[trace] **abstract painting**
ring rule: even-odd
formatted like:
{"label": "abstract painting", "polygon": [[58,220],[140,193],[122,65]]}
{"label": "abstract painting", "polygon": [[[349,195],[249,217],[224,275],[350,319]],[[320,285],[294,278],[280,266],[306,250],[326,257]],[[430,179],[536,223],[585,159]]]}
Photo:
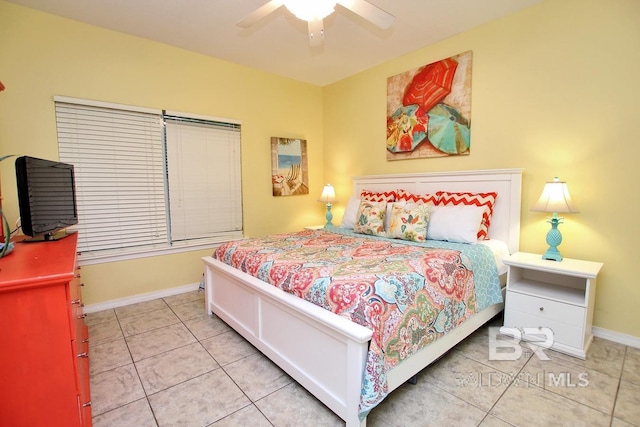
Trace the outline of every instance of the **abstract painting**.
{"label": "abstract painting", "polygon": [[470,155],[471,92],[472,52],[469,51],[387,78],[387,127],[386,150],[387,160]]}

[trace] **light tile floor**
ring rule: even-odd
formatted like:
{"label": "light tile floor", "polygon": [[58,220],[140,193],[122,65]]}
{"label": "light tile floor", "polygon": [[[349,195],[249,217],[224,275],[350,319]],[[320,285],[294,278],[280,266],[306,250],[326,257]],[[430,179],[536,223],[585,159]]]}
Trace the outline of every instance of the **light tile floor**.
{"label": "light tile floor", "polygon": [[[204,293],[198,291],[91,314],[86,318],[90,331],[90,361],[93,422],[95,427],[203,426],[344,426],[341,420],[218,318],[204,314]],[[366,425],[376,427],[440,426],[444,425],[467,426],[640,426],[640,350],[600,339],[595,340],[585,361],[548,350],[544,351],[552,360],[543,361],[522,343],[522,357],[513,361],[489,360],[489,327],[485,326],[420,374],[416,385],[406,384],[397,389],[369,414]],[[501,321],[498,317],[490,325],[496,326]]]}

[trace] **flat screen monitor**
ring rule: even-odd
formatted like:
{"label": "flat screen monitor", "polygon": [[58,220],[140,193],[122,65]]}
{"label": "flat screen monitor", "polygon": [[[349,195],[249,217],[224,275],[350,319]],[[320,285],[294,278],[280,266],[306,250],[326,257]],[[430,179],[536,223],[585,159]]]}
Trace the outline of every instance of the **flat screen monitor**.
{"label": "flat screen monitor", "polygon": [[42,241],[55,240],[67,234],[61,232],[70,226],[78,223],[75,187],[74,165],[26,156],[21,156],[15,161],[19,207],[22,231],[25,235],[33,237],[29,241]]}

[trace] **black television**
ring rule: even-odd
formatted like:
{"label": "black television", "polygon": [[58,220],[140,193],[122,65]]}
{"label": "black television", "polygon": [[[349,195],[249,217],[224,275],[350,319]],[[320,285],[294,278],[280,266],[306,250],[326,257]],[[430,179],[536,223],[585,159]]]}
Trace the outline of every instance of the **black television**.
{"label": "black television", "polygon": [[20,219],[23,233],[31,238],[23,241],[51,241],[67,236],[66,228],[78,222],[75,187],[74,165],[26,156],[18,157],[15,162]]}

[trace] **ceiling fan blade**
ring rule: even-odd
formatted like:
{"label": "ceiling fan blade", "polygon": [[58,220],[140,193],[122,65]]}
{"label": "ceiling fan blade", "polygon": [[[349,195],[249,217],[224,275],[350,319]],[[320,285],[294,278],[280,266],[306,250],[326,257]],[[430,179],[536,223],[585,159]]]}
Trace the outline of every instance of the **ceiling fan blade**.
{"label": "ceiling fan blade", "polygon": [[274,11],[283,5],[284,5],[284,1],[280,0],[271,0],[251,13],[249,15],[237,22],[237,25],[244,28],[247,28],[253,25],[258,21]]}
{"label": "ceiling fan blade", "polygon": [[322,45],[324,40],[324,34],[323,19],[308,21],[309,42],[311,47],[316,47]]}
{"label": "ceiling fan blade", "polygon": [[374,5],[364,0],[337,0],[337,3],[357,14],[381,28],[386,29],[390,27],[395,21],[395,17]]}

